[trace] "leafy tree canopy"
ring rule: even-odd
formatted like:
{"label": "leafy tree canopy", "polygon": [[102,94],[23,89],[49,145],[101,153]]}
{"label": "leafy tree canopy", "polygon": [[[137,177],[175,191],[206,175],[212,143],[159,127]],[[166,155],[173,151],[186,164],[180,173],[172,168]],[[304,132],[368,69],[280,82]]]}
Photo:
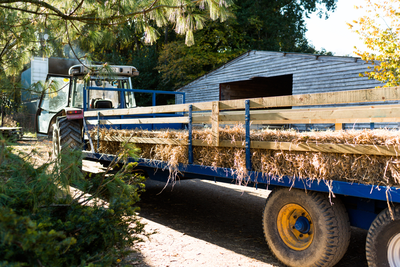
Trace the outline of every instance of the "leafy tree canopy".
{"label": "leafy tree canopy", "polygon": [[356,53],[363,59],[373,64],[372,70],[365,73],[364,75],[370,78],[386,83],[385,86],[396,86],[400,84],[400,12],[400,0],[376,1],[366,0],[365,5],[356,7],[365,10],[368,15],[362,17],[349,24],[365,43],[367,47],[368,51],[362,51],[356,48]]}
{"label": "leafy tree canopy", "polygon": [[[321,16],[335,9],[335,0],[301,0],[297,1],[285,0],[242,0],[162,0],[124,1],[114,0],[32,1],[0,0],[0,20],[7,22],[0,25],[2,37],[0,41],[0,77],[15,75],[22,70],[23,63],[28,62],[31,55],[87,58],[93,61],[137,66],[142,74],[134,80],[135,88],[161,89],[163,90],[176,89],[247,51],[253,49],[261,50],[318,53],[307,41],[304,35],[306,30],[304,17],[313,12],[319,12]],[[225,21],[222,25],[216,20]],[[14,85],[19,79],[13,79]],[[7,80],[0,78],[0,83]]]}
{"label": "leafy tree canopy", "polygon": [[158,36],[157,27],[162,27],[168,24],[174,25],[175,31],[179,34],[185,35],[187,44],[193,44],[193,31],[202,28],[207,14],[211,19],[224,21],[228,15],[229,0],[154,0],[132,1],[106,0],[74,0],[70,1],[52,0],[45,1],[35,0],[0,0],[0,35],[0,68],[7,75],[15,74],[22,69],[22,65],[26,62],[32,54],[37,54],[43,50],[43,46],[46,41],[46,36],[49,42],[56,40],[60,45],[71,44],[75,40],[80,38],[89,37],[106,40],[123,25],[133,26],[136,33],[140,34],[145,43],[154,43]]}
{"label": "leafy tree canopy", "polygon": [[202,29],[194,33],[195,44],[189,47],[184,45],[184,40],[177,35],[174,40],[167,43],[160,52],[159,63],[157,67],[164,82],[172,84],[175,89],[180,87],[212,70],[224,64],[230,60],[249,50],[259,50],[312,53],[317,54],[333,54],[325,51],[318,51],[310,45],[305,37],[306,26],[303,18],[313,12],[317,12],[322,16],[328,16],[328,12],[336,8],[335,0],[307,0],[297,1],[279,0],[275,1],[263,0],[235,0],[232,9],[233,15],[223,24],[207,21]]}
{"label": "leafy tree canopy", "polygon": [[178,40],[164,44],[163,48],[160,52],[157,69],[160,71],[162,79],[164,83],[171,84],[174,88],[178,88],[199,77],[209,72],[248,50],[244,42],[245,35],[239,32],[236,28],[237,24],[235,20],[231,18],[223,25],[216,23],[208,23],[204,29],[195,34],[196,43],[192,46],[186,46],[182,40]]}
{"label": "leafy tree canopy", "polygon": [[241,31],[246,33],[246,37],[245,41],[251,49],[294,52],[302,52],[299,48],[300,43],[304,41],[306,29],[304,18],[311,13],[316,12],[321,16],[325,15],[328,18],[328,11],[333,11],[336,7],[336,0],[301,0],[297,1],[285,0],[270,1],[262,0],[255,1],[249,0],[235,1],[238,8],[236,12],[237,20]]}

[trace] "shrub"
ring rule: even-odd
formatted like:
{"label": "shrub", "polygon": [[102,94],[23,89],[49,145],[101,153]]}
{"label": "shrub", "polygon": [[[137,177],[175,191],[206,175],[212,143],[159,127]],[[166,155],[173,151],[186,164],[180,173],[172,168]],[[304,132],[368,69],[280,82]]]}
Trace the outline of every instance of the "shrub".
{"label": "shrub", "polygon": [[[115,174],[106,174],[94,175],[88,179],[84,177],[77,162],[81,162],[81,153],[69,151],[63,158],[62,164],[47,163],[37,169],[25,160],[24,155],[16,155],[11,152],[11,148],[0,145],[0,266],[111,266],[128,253],[127,249],[140,240],[139,235],[143,234],[143,226],[135,216],[136,209],[135,204],[139,199],[139,195],[143,188],[143,177],[131,174],[135,164],[126,164]],[[70,188],[71,185],[85,191]],[[129,184],[123,181],[129,177]]]}

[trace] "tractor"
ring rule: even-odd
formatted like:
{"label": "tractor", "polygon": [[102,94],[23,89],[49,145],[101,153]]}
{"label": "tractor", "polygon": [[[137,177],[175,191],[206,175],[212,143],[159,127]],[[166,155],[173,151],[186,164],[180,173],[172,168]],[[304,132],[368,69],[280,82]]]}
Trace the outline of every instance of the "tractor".
{"label": "tractor", "polygon": [[[38,136],[46,136],[53,140],[53,156],[57,157],[63,149],[68,148],[74,149],[83,147],[83,140],[84,132],[88,130],[84,120],[84,111],[90,110],[103,109],[132,108],[136,107],[134,92],[125,90],[132,89],[132,83],[130,78],[140,74],[134,66],[122,66],[86,65],[73,65],[68,72],[69,75],[57,75],[49,74],[47,77],[46,88],[43,90],[36,114],[36,129]],[[94,90],[86,90],[86,88],[91,88]]]}

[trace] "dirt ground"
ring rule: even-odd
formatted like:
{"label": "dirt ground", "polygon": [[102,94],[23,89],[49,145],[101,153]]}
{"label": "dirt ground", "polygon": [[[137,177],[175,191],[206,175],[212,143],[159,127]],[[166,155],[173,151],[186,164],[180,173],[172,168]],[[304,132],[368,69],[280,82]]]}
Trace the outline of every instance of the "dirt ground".
{"label": "dirt ground", "polygon": [[[253,267],[282,266],[274,257],[268,248],[263,236],[261,220],[262,211],[269,191],[261,189],[239,187],[237,185],[197,179],[178,181],[173,188],[169,185],[164,191],[165,182],[160,181],[148,180],[146,184],[146,190],[139,205],[141,209],[138,215],[146,226],[146,232],[155,232],[151,237],[135,247],[138,252],[132,254],[126,263],[131,266],[146,267],[214,266],[249,266]],[[367,266],[365,258],[365,248],[366,230],[353,228],[350,246],[348,251],[337,266],[348,267],[360,267]],[[39,165],[47,161],[50,155],[51,141],[21,141],[13,147],[30,155],[33,148],[37,153],[30,159]]]}
{"label": "dirt ground", "polygon": [[[263,189],[245,188],[235,185],[197,179],[180,181],[173,188],[169,187],[160,193],[165,184],[164,182],[149,180],[146,185],[146,191],[142,196],[140,216],[147,225],[146,230],[158,232],[152,235],[151,239],[137,246],[140,250],[135,261],[136,266],[165,266],[175,267],[184,266],[264,266],[284,266],[277,261],[270,251],[264,239],[262,230],[261,217],[268,191]],[[353,228],[350,246],[348,251],[337,266],[348,267],[368,266],[365,259],[365,248],[366,230]]]}
{"label": "dirt ground", "polygon": [[31,138],[27,138],[23,141],[19,141],[11,147],[17,152],[15,153],[20,153],[20,155],[28,160],[36,166],[40,166],[47,162],[51,159],[52,142],[46,139],[42,140],[38,140]]}

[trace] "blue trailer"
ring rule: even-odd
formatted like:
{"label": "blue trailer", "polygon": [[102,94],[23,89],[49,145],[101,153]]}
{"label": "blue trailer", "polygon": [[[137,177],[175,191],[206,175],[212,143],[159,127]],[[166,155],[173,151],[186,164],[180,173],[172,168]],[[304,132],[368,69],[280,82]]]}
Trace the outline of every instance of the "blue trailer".
{"label": "blue trailer", "polygon": [[[329,181],[292,177],[271,177],[252,170],[251,157],[251,149],[257,148],[272,149],[286,149],[283,143],[258,143],[250,140],[250,125],[260,124],[305,123],[343,123],[366,122],[370,123],[381,122],[392,122],[400,120],[400,106],[395,104],[391,105],[368,105],[336,108],[331,106],[319,107],[323,105],[334,105],[342,103],[364,103],[400,100],[399,88],[386,88],[318,94],[184,104],[184,96],[176,94],[183,99],[182,104],[145,107],[135,107],[132,95],[138,91],[127,85],[125,77],[132,77],[136,69],[117,66],[113,71],[115,77],[106,79],[98,74],[92,78],[93,83],[78,79],[89,72],[82,65],[71,69],[69,78],[62,78],[68,100],[56,110],[46,110],[45,98],[42,99],[40,115],[48,113],[54,115],[45,117],[49,122],[42,133],[47,134],[52,126],[54,148],[56,156],[65,147],[81,147],[85,138],[90,143],[91,151],[84,151],[84,156],[88,159],[106,162],[112,162],[117,155],[96,153],[96,142],[86,134],[90,128],[99,125],[121,129],[138,128],[145,130],[164,129],[180,129],[188,132],[188,140],[130,140],[134,142],[176,144],[188,146],[188,164],[180,164],[176,167],[183,178],[199,178],[222,181],[230,183],[237,178],[234,170],[194,164],[193,147],[211,145],[192,138],[193,125],[207,123],[211,125],[214,136],[212,147],[241,147],[246,150],[246,159],[248,186],[272,189],[272,193],[268,197],[262,217],[265,237],[270,249],[281,262],[289,266],[334,266],[342,257],[346,251],[350,240],[350,225],[368,230],[366,245],[366,255],[369,266],[400,266],[400,192],[398,186],[383,186],[354,183],[342,181]],[[298,147],[299,151],[304,151],[382,155],[397,157],[397,147],[337,145],[326,144],[317,146],[309,145]],[[219,140],[218,131],[220,124],[232,124],[240,122],[244,124],[246,131],[246,142],[224,142]],[[139,167],[148,173],[150,178],[155,175],[162,177],[167,181],[170,175],[167,163],[148,159],[139,159]],[[99,95],[91,94],[90,91],[116,92],[119,98],[115,100]],[[296,107],[300,108],[296,109],[272,109],[278,107]],[[154,95],[153,105],[156,93],[172,93],[170,92],[149,92]],[[307,108],[311,105],[316,105],[320,108]],[[80,91],[75,90],[81,81]]]}

